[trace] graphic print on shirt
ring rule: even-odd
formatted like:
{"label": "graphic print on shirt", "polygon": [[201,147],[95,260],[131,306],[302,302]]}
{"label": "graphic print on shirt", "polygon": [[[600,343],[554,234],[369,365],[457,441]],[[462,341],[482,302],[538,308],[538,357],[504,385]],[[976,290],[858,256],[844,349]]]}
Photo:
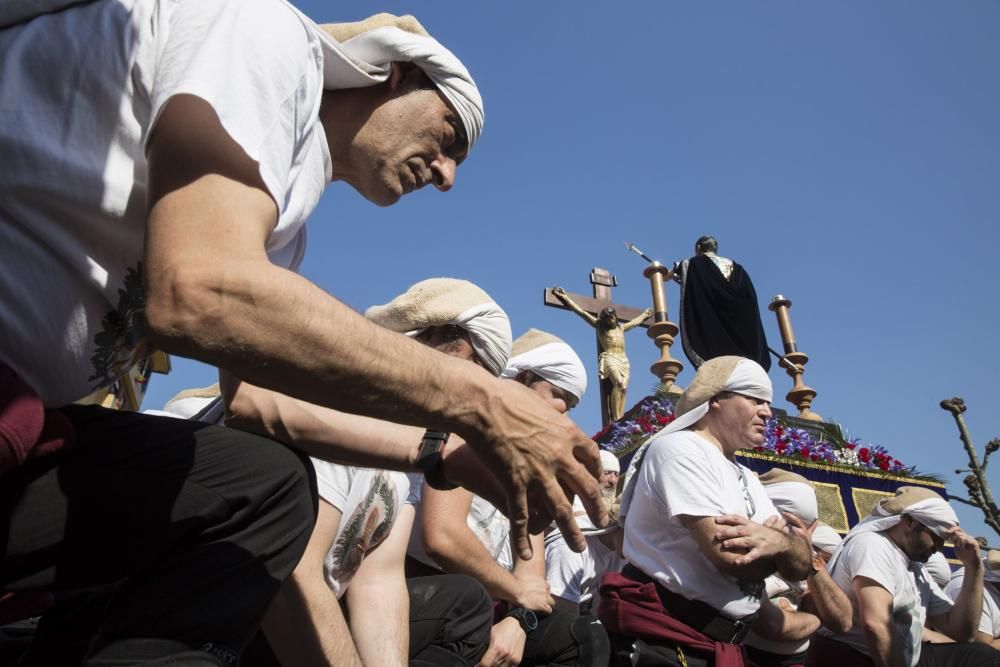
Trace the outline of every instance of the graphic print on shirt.
{"label": "graphic print on shirt", "polygon": [[339,581],[349,581],[357,570],[366,554],[377,546],[387,537],[395,520],[397,501],[395,487],[383,473],[379,472],[373,479],[367,494],[348,519],[343,529],[338,536],[332,552],[333,561],[330,570],[332,577]]}
{"label": "graphic print on shirt", "polygon": [[122,286],[118,291],[119,298],[117,308],[107,313],[102,320],[102,330],[94,336],[95,352],[91,358],[94,371],[87,381],[97,381],[99,386],[108,386],[126,372],[136,363],[151,353],[152,349],[146,344],[144,315],[145,303],[142,261],[133,268],[127,269]]}

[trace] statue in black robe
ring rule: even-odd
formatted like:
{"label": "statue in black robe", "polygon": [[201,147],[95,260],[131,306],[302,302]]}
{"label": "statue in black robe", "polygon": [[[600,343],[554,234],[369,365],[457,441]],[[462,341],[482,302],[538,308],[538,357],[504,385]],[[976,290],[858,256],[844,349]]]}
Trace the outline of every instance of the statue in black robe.
{"label": "statue in black robe", "polygon": [[680,317],[681,340],[685,354],[696,369],[706,360],[725,355],[738,355],[754,360],[766,370],[770,369],[770,360],[755,290],[749,275],[738,263],[716,254],[718,242],[711,236],[703,236],[696,243],[695,256],[675,265],[674,276],[681,286]]}

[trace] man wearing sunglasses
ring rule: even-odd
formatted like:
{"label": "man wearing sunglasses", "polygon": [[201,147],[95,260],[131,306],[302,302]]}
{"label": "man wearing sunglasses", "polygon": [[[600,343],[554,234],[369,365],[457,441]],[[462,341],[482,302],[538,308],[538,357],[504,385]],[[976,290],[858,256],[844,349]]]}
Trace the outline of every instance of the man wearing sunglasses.
{"label": "man wearing sunglasses", "polygon": [[[947,501],[931,490],[915,487],[900,487],[894,497],[882,500],[872,513],[851,530],[831,559],[828,568],[834,580],[850,598],[854,616],[853,626],[848,632],[837,634],[822,628],[810,645],[806,665],[819,666],[851,667],[855,665],[885,667],[986,667],[1000,665],[1000,652],[984,644],[968,643],[975,638],[982,610],[984,571],[977,542],[959,527],[957,517]],[[966,566],[964,579],[953,601],[934,582],[926,567],[927,560],[944,546],[946,540],[954,545],[955,555]],[[922,643],[923,628],[928,622],[956,643]]]}

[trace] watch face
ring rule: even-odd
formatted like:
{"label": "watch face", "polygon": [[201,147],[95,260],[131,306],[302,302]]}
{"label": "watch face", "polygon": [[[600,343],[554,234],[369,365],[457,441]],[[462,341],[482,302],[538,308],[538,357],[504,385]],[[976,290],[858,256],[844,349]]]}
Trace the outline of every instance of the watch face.
{"label": "watch face", "polygon": [[537,628],[538,622],[537,616],[534,611],[525,609],[522,616],[524,623],[526,627],[529,632],[534,630]]}

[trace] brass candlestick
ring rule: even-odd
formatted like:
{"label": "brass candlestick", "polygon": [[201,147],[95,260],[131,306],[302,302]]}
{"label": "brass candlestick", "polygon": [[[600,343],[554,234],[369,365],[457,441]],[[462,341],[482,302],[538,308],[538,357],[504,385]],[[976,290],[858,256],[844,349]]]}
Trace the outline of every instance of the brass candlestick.
{"label": "brass candlestick", "polygon": [[779,365],[784,368],[793,381],[792,390],[786,395],[786,399],[798,408],[800,418],[818,421],[823,421],[822,417],[810,409],[813,400],[817,394],[815,390],[805,385],[802,378],[805,365],[808,361],[808,356],[798,350],[789,316],[790,300],[779,294],[774,296],[768,308],[776,314],[779,330],[783,344],[784,357],[779,361]]}
{"label": "brass candlestick", "polygon": [[663,383],[665,390],[670,391],[674,386],[677,377],[684,367],[683,363],[670,357],[670,349],[679,330],[678,325],[668,320],[667,304],[664,284],[670,273],[669,269],[657,261],[653,261],[643,270],[643,275],[650,280],[654,307],[654,322],[647,330],[647,335],[654,340],[655,345],[660,349],[661,357],[651,365],[650,369],[653,375],[660,379]]}

